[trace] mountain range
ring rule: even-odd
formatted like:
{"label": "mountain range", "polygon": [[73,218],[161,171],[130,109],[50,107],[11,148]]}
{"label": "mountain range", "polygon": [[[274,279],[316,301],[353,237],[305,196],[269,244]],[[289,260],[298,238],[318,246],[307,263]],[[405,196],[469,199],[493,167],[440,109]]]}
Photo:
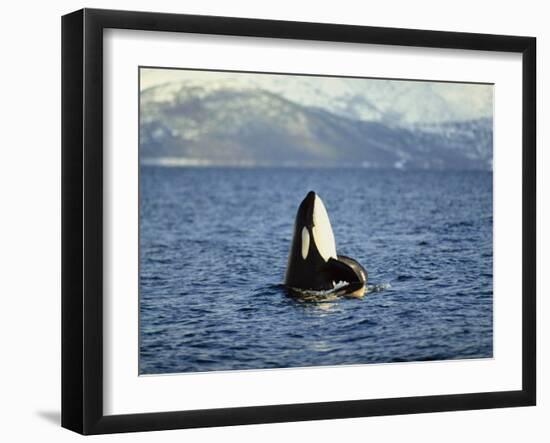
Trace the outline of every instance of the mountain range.
{"label": "mountain range", "polygon": [[[491,169],[493,137],[492,124],[492,88],[463,90],[459,84],[456,88],[438,88],[435,82],[348,82],[324,87],[321,81],[312,82],[306,77],[275,76],[272,82],[253,82],[254,75],[246,79],[236,76],[225,80],[201,81],[200,77],[150,86],[140,92],[140,158],[142,163],[158,164],[207,165],[357,166],[370,168],[428,169]],[[468,100],[459,99],[468,92]]]}

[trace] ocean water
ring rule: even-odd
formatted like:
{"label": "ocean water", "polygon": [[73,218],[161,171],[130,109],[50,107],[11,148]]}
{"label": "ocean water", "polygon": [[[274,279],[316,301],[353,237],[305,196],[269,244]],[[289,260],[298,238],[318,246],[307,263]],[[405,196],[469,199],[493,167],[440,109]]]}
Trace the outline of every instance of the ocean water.
{"label": "ocean water", "polygon": [[[140,374],[151,374],[378,363],[493,357],[493,325],[492,172],[376,171],[366,169],[210,168],[140,166]],[[369,291],[363,299],[341,299],[306,301],[290,297],[282,286],[297,207],[310,189],[321,195],[329,213],[339,253],[356,259],[369,271]]]}

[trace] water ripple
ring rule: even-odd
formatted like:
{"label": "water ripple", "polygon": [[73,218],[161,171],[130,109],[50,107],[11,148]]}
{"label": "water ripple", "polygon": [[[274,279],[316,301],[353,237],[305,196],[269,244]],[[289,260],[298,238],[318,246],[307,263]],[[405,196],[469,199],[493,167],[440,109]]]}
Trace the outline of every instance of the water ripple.
{"label": "water ripple", "polygon": [[[142,167],[140,174],[140,372],[148,374],[226,370],[491,357],[493,352],[492,271],[492,174],[483,172],[391,172],[358,170],[176,168]],[[282,285],[296,208],[309,189],[314,189],[323,197],[332,222],[339,251],[360,261],[370,271],[367,295],[361,299],[349,299],[333,295],[309,299],[290,296]]]}

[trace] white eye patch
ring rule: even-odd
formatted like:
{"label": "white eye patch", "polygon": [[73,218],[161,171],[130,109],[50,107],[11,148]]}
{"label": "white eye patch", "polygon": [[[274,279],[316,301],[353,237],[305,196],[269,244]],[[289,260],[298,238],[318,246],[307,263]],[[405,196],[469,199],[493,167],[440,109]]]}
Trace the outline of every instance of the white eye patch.
{"label": "white eye patch", "polygon": [[310,240],[310,236],[307,227],[303,227],[301,235],[301,254],[304,261],[307,257],[309,252]]}

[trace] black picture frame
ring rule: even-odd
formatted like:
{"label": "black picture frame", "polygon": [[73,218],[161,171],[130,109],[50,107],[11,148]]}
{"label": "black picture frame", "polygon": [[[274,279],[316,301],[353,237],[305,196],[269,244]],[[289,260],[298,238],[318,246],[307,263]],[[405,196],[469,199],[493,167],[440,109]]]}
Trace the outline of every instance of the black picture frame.
{"label": "black picture frame", "polygon": [[[536,405],[536,38],[528,37],[417,30],[207,16],[83,9],[64,16],[62,20],[62,426],[82,434],[93,434],[249,424],[478,409]],[[265,406],[118,415],[103,415],[103,302],[102,295],[103,273],[103,86],[103,31],[108,28],[324,41],[507,52],[522,54],[522,159],[523,188],[522,229],[522,390],[476,393]]]}

